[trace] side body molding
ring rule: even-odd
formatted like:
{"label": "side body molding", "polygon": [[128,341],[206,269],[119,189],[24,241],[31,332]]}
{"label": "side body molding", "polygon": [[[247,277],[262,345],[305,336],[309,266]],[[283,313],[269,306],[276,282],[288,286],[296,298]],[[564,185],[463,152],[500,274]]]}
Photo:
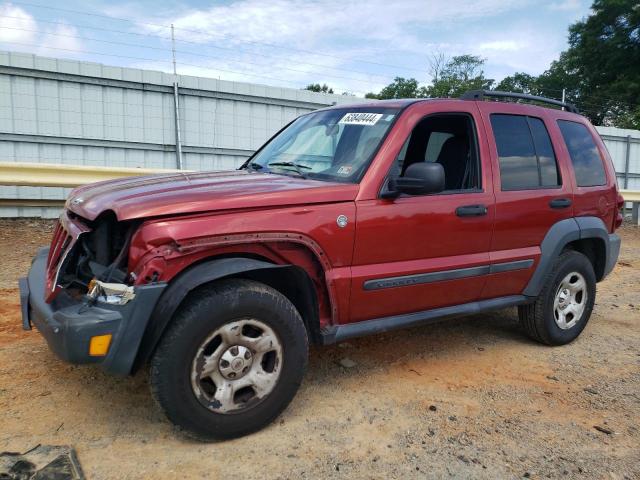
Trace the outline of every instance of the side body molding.
{"label": "side body molding", "polygon": [[173,279],[155,306],[139,349],[137,358],[132,371],[137,370],[150,356],[179,306],[191,291],[199,286],[209,282],[241,273],[289,268],[296,268],[289,265],[276,265],[268,262],[247,258],[234,258],[225,258],[208,261],[189,268]]}
{"label": "side body molding", "polygon": [[541,291],[545,277],[552,267],[553,263],[567,244],[576,240],[594,238],[602,240],[605,246],[605,255],[606,263],[603,278],[612,270],[617,259],[620,246],[620,238],[615,234],[610,234],[600,218],[589,216],[565,219],[556,223],[550,228],[541,244],[541,257],[538,265],[523,293],[526,297],[536,297]]}

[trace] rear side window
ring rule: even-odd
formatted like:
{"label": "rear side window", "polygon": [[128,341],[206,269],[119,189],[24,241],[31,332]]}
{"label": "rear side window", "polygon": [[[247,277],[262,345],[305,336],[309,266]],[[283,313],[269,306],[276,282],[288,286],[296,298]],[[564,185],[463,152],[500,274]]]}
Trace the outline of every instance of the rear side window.
{"label": "rear side window", "polygon": [[519,115],[497,114],[491,114],[491,122],[498,152],[502,190],[520,190],[553,187],[561,185],[556,160],[551,141],[543,121],[537,118]]}
{"label": "rear side window", "polygon": [[575,122],[563,120],[558,120],[558,124],[570,155],[575,174],[577,185],[581,187],[600,186],[606,184],[606,176],[600,155],[592,136],[586,127],[582,124]]}

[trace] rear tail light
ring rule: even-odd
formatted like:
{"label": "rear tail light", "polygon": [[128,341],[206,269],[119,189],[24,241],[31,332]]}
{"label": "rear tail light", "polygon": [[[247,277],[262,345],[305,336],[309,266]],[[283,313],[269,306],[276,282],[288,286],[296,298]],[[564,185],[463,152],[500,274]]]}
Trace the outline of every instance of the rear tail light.
{"label": "rear tail light", "polygon": [[614,231],[622,225],[623,220],[622,209],[624,206],[624,200],[623,196],[619,193],[617,193],[616,206],[616,215],[614,221]]}

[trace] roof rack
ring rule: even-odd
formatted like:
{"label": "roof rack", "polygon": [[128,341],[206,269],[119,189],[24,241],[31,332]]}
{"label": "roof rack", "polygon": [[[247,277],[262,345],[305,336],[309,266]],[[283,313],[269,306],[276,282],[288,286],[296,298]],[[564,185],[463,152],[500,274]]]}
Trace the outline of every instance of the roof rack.
{"label": "roof rack", "polygon": [[483,100],[486,98],[509,98],[520,99],[542,103],[545,103],[562,107],[567,111],[574,113],[579,113],[579,112],[576,106],[570,103],[549,98],[521,93],[517,93],[491,90],[471,90],[464,93],[460,98],[464,100]]}

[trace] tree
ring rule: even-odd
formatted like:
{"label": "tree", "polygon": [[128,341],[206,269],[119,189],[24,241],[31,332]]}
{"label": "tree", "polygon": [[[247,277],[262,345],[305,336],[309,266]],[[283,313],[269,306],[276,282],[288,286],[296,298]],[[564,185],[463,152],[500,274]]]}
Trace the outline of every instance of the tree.
{"label": "tree", "polygon": [[468,55],[455,56],[448,60],[442,53],[434,54],[430,62],[429,72],[432,78],[432,83],[428,86],[420,86],[415,78],[396,77],[393,82],[385,87],[378,94],[371,92],[366,94],[365,98],[382,99],[414,98],[433,97],[458,97],[467,90],[478,89],[488,89],[495,81],[485,78],[482,68],[485,60],[478,56]]}
{"label": "tree", "polygon": [[493,85],[494,80],[486,78],[482,68],[486,59],[473,55],[467,54],[465,55],[455,56],[447,61],[443,55],[437,55],[432,58],[430,72],[432,76],[432,84],[425,89],[426,96],[431,97],[458,97],[468,90],[481,89],[489,89]]}
{"label": "tree", "polygon": [[538,82],[538,77],[533,76],[523,72],[517,72],[512,75],[504,78],[503,80],[499,82],[495,89],[501,91],[522,93],[535,95],[539,95]]}
{"label": "tree", "polygon": [[569,29],[569,47],[551,67],[539,77],[538,82],[541,90],[551,93],[557,98],[562,88],[567,88],[567,98],[576,103],[582,112],[588,116],[593,123],[630,128],[640,128],[640,4],[635,0],[595,0],[591,8],[593,13],[585,19],[573,24]]}
{"label": "tree", "polygon": [[418,81],[414,78],[406,79],[402,77],[395,77],[393,82],[382,89],[378,94],[370,92],[365,95],[365,98],[382,99],[416,98],[417,97],[424,96],[424,92],[418,87]]}
{"label": "tree", "polygon": [[305,87],[304,90],[307,90],[319,93],[324,93],[333,94],[334,92],[333,88],[330,87],[326,84],[321,84],[317,83],[315,84],[310,84]]}

